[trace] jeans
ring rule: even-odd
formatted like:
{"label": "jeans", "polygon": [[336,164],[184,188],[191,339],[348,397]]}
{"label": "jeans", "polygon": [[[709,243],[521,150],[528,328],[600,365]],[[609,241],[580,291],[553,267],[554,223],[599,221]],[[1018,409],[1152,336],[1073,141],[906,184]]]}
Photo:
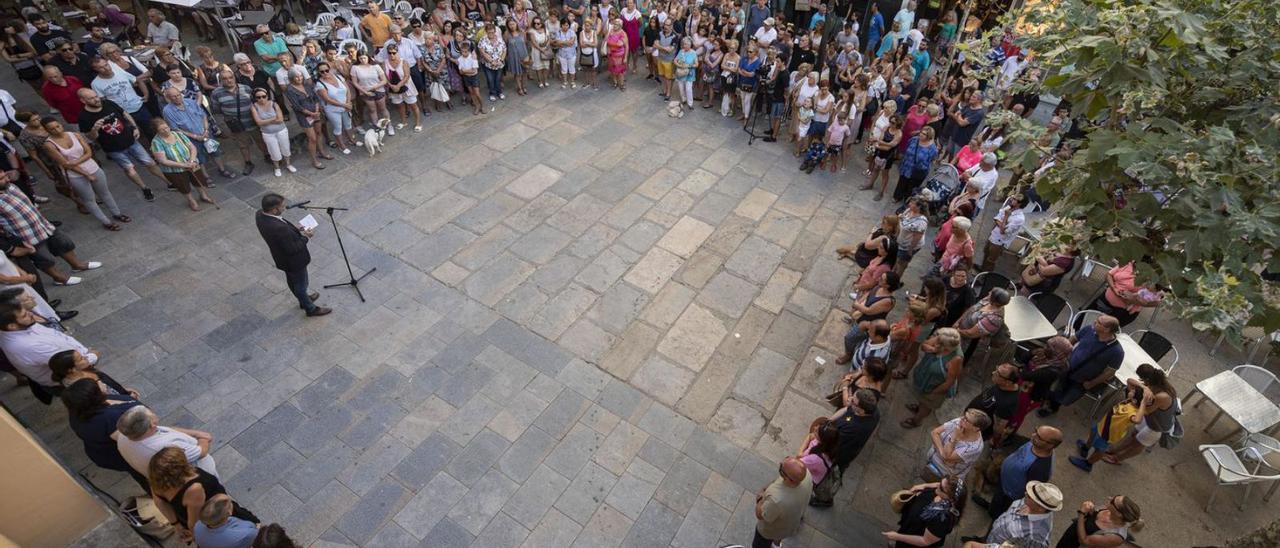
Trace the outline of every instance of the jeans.
{"label": "jeans", "polygon": [[285,271],[286,279],[287,284],[290,290],[298,300],[300,306],[304,311],[311,312],[317,308],[308,295],[308,274],[305,267],[300,269],[292,271]]}
{"label": "jeans", "polygon": [[502,84],[502,69],[491,69],[487,67],[482,67],[490,97],[497,97],[503,93]]}
{"label": "jeans", "polygon": [[117,216],[122,213],[109,189],[105,172],[100,169],[94,173],[94,181],[90,182],[87,178],[73,173],[68,173],[68,181],[82,199],[85,206],[94,217],[103,225],[111,225],[114,221],[105,214],[95,202],[99,197],[113,216]]}
{"label": "jeans", "polygon": [[844,337],[844,346],[846,355],[852,356],[859,345],[868,337],[867,333],[863,332],[856,320]]}
{"label": "jeans", "polygon": [[1050,400],[1049,409],[1056,410],[1064,405],[1069,405],[1075,402],[1085,395],[1087,391],[1082,384],[1063,378],[1054,386],[1050,395]]}

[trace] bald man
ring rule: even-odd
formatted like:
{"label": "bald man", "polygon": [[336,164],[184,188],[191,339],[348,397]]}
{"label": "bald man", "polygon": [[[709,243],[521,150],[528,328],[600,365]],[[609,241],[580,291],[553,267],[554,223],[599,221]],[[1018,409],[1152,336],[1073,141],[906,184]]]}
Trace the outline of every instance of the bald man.
{"label": "bald man", "polygon": [[1061,406],[1072,404],[1085,394],[1102,388],[1114,377],[1124,358],[1124,351],[1117,339],[1120,328],[1119,319],[1109,315],[1101,315],[1090,325],[1081,327],[1072,338],[1074,346],[1068,360],[1068,367],[1054,388],[1045,407],[1038,410],[1037,415],[1041,417],[1047,417],[1057,412]]}
{"label": "bald man", "polygon": [[[989,517],[994,520],[1006,511],[1015,500],[1023,498],[1026,486],[1030,481],[1048,482],[1051,477],[1053,462],[1053,452],[1062,443],[1063,437],[1062,432],[1055,427],[1044,425],[1039,427],[1033,432],[1031,440],[1021,446],[1006,457],[1000,468],[1000,483],[989,502],[975,492],[973,499],[978,505],[986,507]],[[975,540],[982,537],[967,537],[962,540]]]}
{"label": "bald man", "polygon": [[755,531],[752,548],[768,548],[780,544],[782,540],[793,535],[798,531],[803,513],[808,504],[813,491],[812,479],[805,465],[796,456],[788,456],[779,465],[779,477],[757,495],[755,513],[758,521]]}
{"label": "bald man", "polygon": [[135,162],[143,165],[159,179],[164,180],[163,175],[149,151],[138,140],[143,136],[138,123],[131,115],[118,105],[108,100],[104,100],[94,89],[85,88],[78,91],[78,96],[83,106],[78,122],[79,129],[86,137],[97,142],[111,160],[121,167],[128,177],[142,192],[146,201],[155,201],[154,193],[141,178],[135,167]]}
{"label": "bald man", "polygon": [[48,65],[43,68],[44,82],[41,87],[41,96],[48,104],[62,115],[65,121],[71,124],[76,124],[83,107],[78,94],[80,90],[85,88],[84,82],[73,76],[65,76],[57,66]]}
{"label": "bald man", "polygon": [[1018,408],[1020,389],[1020,380],[1019,369],[1012,364],[1004,363],[993,369],[991,375],[992,384],[983,390],[969,402],[966,408],[983,410],[992,420],[992,424],[982,433],[992,447],[1000,447],[1008,429],[1008,422],[1012,419]]}

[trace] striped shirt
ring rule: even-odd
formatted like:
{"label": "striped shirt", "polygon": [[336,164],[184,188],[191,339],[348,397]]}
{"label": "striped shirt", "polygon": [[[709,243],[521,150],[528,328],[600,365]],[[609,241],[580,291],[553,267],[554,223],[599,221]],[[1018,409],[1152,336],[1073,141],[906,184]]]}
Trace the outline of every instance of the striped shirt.
{"label": "striped shirt", "polygon": [[986,539],[988,546],[998,546],[1006,541],[1018,541],[1018,546],[1025,548],[1048,548],[1052,527],[1052,513],[1047,512],[1042,514],[1028,514],[1020,512],[1026,507],[1024,499],[1019,499],[994,521],[991,530]]}
{"label": "striped shirt", "polygon": [[12,235],[19,238],[27,245],[35,246],[49,238],[54,232],[55,228],[45,219],[15,185],[9,184],[6,189],[0,192],[0,228]]}

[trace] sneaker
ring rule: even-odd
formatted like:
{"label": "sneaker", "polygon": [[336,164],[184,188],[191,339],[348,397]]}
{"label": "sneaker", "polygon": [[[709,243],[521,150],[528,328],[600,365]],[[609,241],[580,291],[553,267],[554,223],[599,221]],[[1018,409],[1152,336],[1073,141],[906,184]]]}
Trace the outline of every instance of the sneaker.
{"label": "sneaker", "polygon": [[102,263],[95,261],[88,261],[86,264],[86,268],[74,271],[83,271],[94,270],[98,269],[102,267]]}
{"label": "sneaker", "polygon": [[351,154],[351,150],[348,148],[343,148],[341,152],[343,153],[341,154],[347,155]]}
{"label": "sneaker", "polygon": [[493,95],[491,95],[488,97],[490,102],[494,102],[497,101],[497,97]]}
{"label": "sneaker", "polygon": [[54,281],[52,285],[59,286],[73,286],[82,283],[83,279],[75,276],[71,276],[64,282],[60,282]]}
{"label": "sneaker", "polygon": [[306,312],[306,316],[310,317],[314,317],[327,315],[332,312],[332,308],[322,307],[316,307],[310,311]]}
{"label": "sneaker", "polygon": [[395,128],[388,125],[387,130],[387,135],[392,136],[396,135],[395,134]]}
{"label": "sneaker", "polygon": [[576,82],[571,84],[571,88],[576,89],[577,89],[577,85]]}
{"label": "sneaker", "polygon": [[1092,464],[1085,459],[1075,456],[1071,456],[1069,459],[1070,463],[1076,467],[1086,472],[1091,472]]}
{"label": "sneaker", "polygon": [[292,164],[286,166],[289,172],[294,173],[298,171]]}
{"label": "sneaker", "polygon": [[35,195],[33,198],[34,203],[41,204],[47,203],[51,200],[47,196]]}
{"label": "sneaker", "polygon": [[500,93],[498,97],[500,100],[504,100],[506,99],[506,95],[501,93]]}
{"label": "sneaker", "polygon": [[274,170],[274,174],[276,177],[280,177],[282,176],[282,172],[281,169],[277,168],[275,168]]}
{"label": "sneaker", "polygon": [[142,191],[145,201],[151,202],[155,200],[155,196],[153,192],[150,188],[143,188]]}
{"label": "sneaker", "polygon": [[413,127],[413,131],[416,133],[420,133],[422,131],[422,127],[421,125],[417,125]]}

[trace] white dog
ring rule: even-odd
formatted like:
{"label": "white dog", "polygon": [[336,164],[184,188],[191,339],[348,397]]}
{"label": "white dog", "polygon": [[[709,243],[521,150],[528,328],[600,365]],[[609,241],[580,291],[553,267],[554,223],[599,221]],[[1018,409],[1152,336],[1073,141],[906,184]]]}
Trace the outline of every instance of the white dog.
{"label": "white dog", "polygon": [[667,108],[668,116],[676,118],[682,118],[685,113],[679,101],[670,101]]}
{"label": "white dog", "polygon": [[390,123],[390,119],[384,118],[377,121],[375,126],[365,131],[364,136],[364,144],[370,156],[373,156],[382,150],[384,140],[387,133],[387,129]]}

